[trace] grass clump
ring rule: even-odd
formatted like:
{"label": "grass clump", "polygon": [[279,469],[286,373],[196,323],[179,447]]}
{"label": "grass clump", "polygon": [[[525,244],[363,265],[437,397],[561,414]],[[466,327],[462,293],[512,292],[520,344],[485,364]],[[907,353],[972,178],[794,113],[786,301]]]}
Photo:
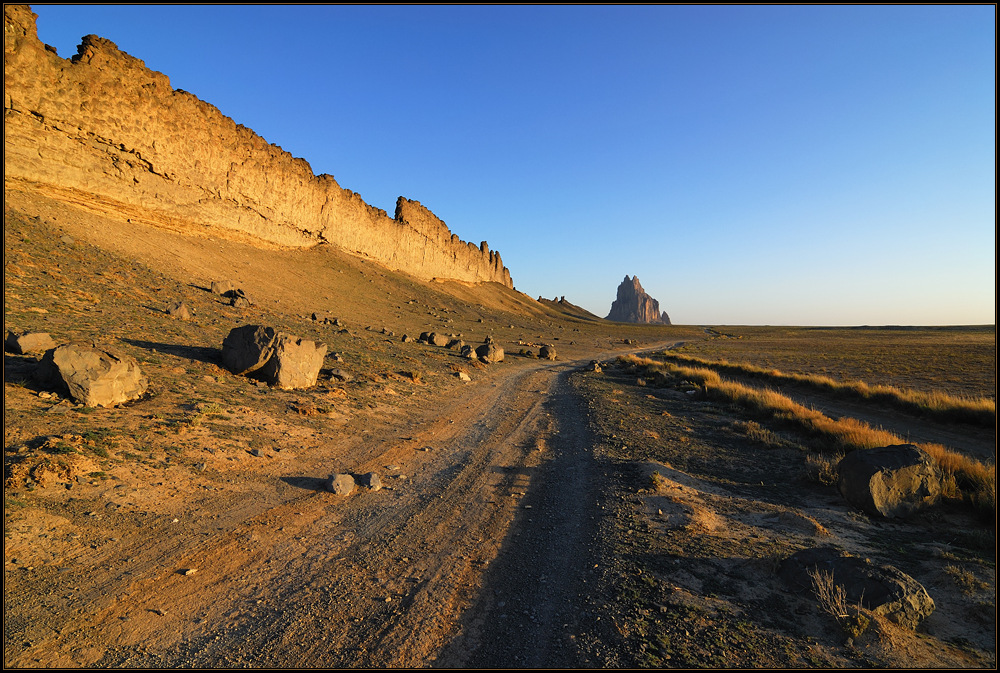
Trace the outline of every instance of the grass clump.
{"label": "grass clump", "polygon": [[885,385],[870,385],[862,381],[850,381],[838,382],[827,376],[786,373],[776,369],[768,369],[744,363],[730,363],[724,360],[711,361],[696,357],[664,353],[663,357],[668,361],[697,366],[740,376],[783,383],[793,383],[804,385],[842,397],[883,403],[911,413],[935,417],[939,420],[964,423],[991,428],[996,426],[995,400],[987,398],[960,397],[939,391],[928,392],[902,389]]}
{"label": "grass clump", "polygon": [[[833,419],[816,410],[797,403],[776,390],[756,388],[722,378],[715,370],[703,367],[686,367],[669,362],[628,355],[619,357],[620,362],[633,370],[653,375],[663,371],[678,379],[685,379],[698,385],[703,395],[740,408],[759,418],[771,419],[788,425],[820,442],[823,449],[844,453],[854,450],[910,443],[891,432],[872,427],[861,421],[848,417]],[[945,492],[961,498],[983,517],[995,521],[996,507],[996,466],[984,463],[938,444],[926,443],[916,445],[936,460],[946,479],[954,479],[954,487],[950,487],[950,482],[945,484]],[[817,472],[819,480],[829,479]]]}

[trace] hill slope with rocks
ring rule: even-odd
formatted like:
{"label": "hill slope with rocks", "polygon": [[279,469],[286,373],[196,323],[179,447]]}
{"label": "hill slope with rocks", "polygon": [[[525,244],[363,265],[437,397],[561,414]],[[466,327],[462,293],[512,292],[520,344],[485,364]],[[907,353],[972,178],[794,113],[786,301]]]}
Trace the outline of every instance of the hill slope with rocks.
{"label": "hill slope with rocks", "polygon": [[306,160],[294,157],[191,94],[172,87],[166,75],[148,69],[142,61],[119,50],[113,42],[93,35],[84,37],[75,56],[65,60],[37,38],[36,17],[27,5],[4,5],[5,130],[5,187],[47,195],[97,212],[165,228],[301,248],[325,243],[423,279],[439,278],[475,282],[496,282],[512,288],[510,273],[484,240],[479,246],[461,241],[441,220],[419,202],[400,197],[393,217],[366,203],[358,194],[340,187],[332,175],[314,175]]}
{"label": "hill slope with rocks", "polygon": [[617,290],[617,296],[606,319],[619,322],[659,324],[671,324],[666,312],[660,313],[658,301],[647,294],[642,287],[637,276],[630,278],[627,274]]}

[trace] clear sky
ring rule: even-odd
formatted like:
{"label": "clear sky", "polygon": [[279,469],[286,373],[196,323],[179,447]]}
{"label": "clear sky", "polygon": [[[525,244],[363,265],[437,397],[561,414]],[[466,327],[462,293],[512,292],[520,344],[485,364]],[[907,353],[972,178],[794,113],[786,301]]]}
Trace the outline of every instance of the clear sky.
{"label": "clear sky", "polygon": [[625,274],[636,276],[676,324],[885,325],[994,324],[996,313],[996,95],[995,6],[166,6],[35,5],[40,39],[70,58],[84,34],[101,35],[233,118],[391,214],[398,195],[421,201],[467,242],[484,240],[501,253],[518,289],[532,296],[562,296],[604,317]]}

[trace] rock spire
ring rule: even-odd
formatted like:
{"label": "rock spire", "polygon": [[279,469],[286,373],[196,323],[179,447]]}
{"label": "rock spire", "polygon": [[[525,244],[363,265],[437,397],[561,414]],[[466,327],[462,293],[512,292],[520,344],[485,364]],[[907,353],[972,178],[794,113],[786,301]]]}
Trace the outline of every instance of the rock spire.
{"label": "rock spire", "polygon": [[658,301],[647,294],[642,287],[637,276],[630,278],[627,274],[617,290],[617,296],[606,319],[619,322],[671,324],[666,312],[660,313]]}

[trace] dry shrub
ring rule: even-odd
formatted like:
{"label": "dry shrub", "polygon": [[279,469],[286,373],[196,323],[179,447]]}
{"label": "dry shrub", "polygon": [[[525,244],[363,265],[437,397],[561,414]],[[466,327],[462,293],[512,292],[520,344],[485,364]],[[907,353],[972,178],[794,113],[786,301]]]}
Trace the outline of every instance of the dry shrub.
{"label": "dry shrub", "polygon": [[663,354],[667,360],[713,368],[744,376],[762,379],[803,384],[842,396],[882,402],[909,411],[938,417],[943,420],[971,423],[984,427],[995,427],[996,421],[995,401],[989,398],[960,397],[939,391],[927,392],[903,389],[885,385],[870,385],[861,381],[838,382],[826,376],[784,373],[776,369],[767,369],[744,363],[730,363],[726,360],[712,361],[690,356],[671,354]]}
{"label": "dry shrub", "polygon": [[[818,411],[799,404],[775,390],[754,388],[735,382],[722,379],[715,371],[704,368],[681,367],[667,362],[660,365],[672,373],[702,385],[706,396],[739,406],[759,416],[770,417],[793,425],[810,434],[828,439],[834,449],[844,452],[861,449],[908,443],[893,433],[872,426],[853,418],[831,419]],[[969,504],[986,519],[996,520],[996,474],[995,465],[986,464],[968,456],[936,444],[922,444],[918,446],[935,459],[945,475],[944,491],[966,499]],[[649,367],[658,363],[650,359],[625,356],[620,360],[643,367]],[[824,468],[817,461],[816,479],[825,483],[832,471]],[[688,357],[668,356],[675,359],[696,360]]]}
{"label": "dry shrub", "polygon": [[838,465],[844,454],[838,454],[833,455],[823,454],[811,454],[806,457],[806,462],[807,474],[811,480],[827,486],[834,485],[839,481],[839,474]]}
{"label": "dry shrub", "polygon": [[860,602],[856,605],[849,605],[843,587],[834,583],[832,573],[821,571],[816,567],[809,573],[813,586],[813,590],[819,602],[820,610],[835,618],[848,637],[856,638],[862,634],[872,622],[867,611],[863,608]]}

